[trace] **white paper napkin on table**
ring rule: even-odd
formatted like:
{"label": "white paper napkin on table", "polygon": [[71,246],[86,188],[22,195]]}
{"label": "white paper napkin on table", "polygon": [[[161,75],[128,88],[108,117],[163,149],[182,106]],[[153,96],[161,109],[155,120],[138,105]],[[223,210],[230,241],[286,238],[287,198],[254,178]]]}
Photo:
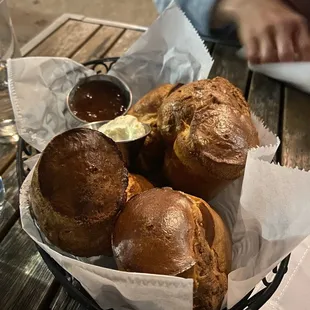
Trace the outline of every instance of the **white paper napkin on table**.
{"label": "white paper napkin on table", "polygon": [[[248,68],[254,72],[258,72],[275,79],[291,85],[304,92],[310,93],[310,62],[290,62],[288,63],[276,63],[258,64],[254,64],[248,63]],[[246,59],[245,52],[244,48],[242,48],[235,53],[241,58]]]}
{"label": "white paper napkin on table", "polygon": [[301,90],[305,92],[310,93],[310,62],[292,62],[288,63],[277,63],[261,64],[257,65],[249,64],[249,68],[255,72],[261,73],[273,78],[292,85]]}

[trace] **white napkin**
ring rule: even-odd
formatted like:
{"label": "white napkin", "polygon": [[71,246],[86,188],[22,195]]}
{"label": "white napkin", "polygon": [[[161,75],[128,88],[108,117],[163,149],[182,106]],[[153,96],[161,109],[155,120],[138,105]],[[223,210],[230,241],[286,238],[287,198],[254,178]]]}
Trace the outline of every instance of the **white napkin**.
{"label": "white napkin", "polygon": [[[287,63],[276,63],[258,64],[254,64],[248,63],[248,68],[254,72],[258,72],[275,79],[289,84],[305,92],[310,93],[310,62],[289,62]],[[246,59],[245,51],[243,47],[236,52],[237,56],[243,59]]]}
{"label": "white napkin", "polygon": [[273,78],[292,85],[301,90],[305,92],[310,93],[310,62],[292,62],[288,63],[277,63],[261,64],[257,65],[249,64],[249,68],[255,72],[259,72]]}

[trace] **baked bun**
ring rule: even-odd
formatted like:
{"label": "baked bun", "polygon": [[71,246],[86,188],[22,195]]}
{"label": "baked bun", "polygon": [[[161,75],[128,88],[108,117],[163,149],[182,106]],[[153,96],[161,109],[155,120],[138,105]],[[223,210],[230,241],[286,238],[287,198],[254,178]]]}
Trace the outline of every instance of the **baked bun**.
{"label": "baked bun", "polygon": [[219,309],[227,290],[228,284],[227,276],[230,270],[232,253],[230,236],[222,220],[212,208],[201,199],[167,188],[160,189],[154,188],[134,197],[127,203],[117,219],[112,237],[112,248],[119,269],[126,271],[169,275],[193,278],[194,282],[194,309]]}
{"label": "baked bun", "polygon": [[128,173],[116,144],[110,139],[98,131],[82,128],[78,128],[63,133],[55,137],[45,148],[35,169],[31,185],[30,195],[32,210],[40,228],[45,235],[54,245],[67,252],[77,256],[87,257],[99,255],[111,255],[111,234],[117,213],[126,201],[126,190],[128,183]]}
{"label": "baked bun", "polygon": [[136,195],[137,195],[143,192],[152,188],[153,188],[153,186],[147,179],[140,175],[130,173],[128,179],[128,186],[126,190],[127,197],[127,201]]}
{"label": "baked bun", "polygon": [[206,200],[210,200],[229,183],[243,174],[248,150],[259,145],[258,135],[251,119],[249,106],[242,95],[241,91],[223,78],[218,77],[211,80],[201,80],[183,86],[171,94],[165,99],[158,112],[158,127],[167,146],[164,168],[167,179],[172,187],[200,197]]}
{"label": "baked bun", "polygon": [[135,116],[141,122],[150,125],[152,130],[145,140],[144,145],[141,150],[138,160],[138,169],[146,173],[160,170],[162,168],[164,157],[164,150],[165,150],[163,141],[159,131],[157,129],[157,116],[158,110],[161,105],[163,101],[167,96],[178,88],[181,84],[174,85],[172,84],[164,84],[152,90],[145,95],[135,104],[131,108],[128,113],[129,114]]}

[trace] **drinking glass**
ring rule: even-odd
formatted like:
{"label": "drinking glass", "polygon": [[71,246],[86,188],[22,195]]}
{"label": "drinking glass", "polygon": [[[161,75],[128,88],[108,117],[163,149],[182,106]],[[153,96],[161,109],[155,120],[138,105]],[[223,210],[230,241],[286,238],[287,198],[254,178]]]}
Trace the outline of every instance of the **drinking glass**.
{"label": "drinking glass", "polygon": [[13,207],[6,198],[6,193],[4,183],[2,178],[0,175],[0,223],[2,223],[5,221],[7,221],[7,211],[9,210],[13,210]]}
{"label": "drinking glass", "polygon": [[14,116],[8,92],[6,64],[7,59],[21,56],[20,52],[15,35],[10,16],[9,11],[6,0],[0,0],[0,143],[6,143],[10,142],[17,141],[18,137],[15,125]]}

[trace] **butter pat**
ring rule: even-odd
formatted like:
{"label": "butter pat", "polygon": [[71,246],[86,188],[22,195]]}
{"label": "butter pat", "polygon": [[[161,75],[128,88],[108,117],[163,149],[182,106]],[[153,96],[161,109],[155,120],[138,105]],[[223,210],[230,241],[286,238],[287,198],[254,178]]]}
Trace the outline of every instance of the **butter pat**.
{"label": "butter pat", "polygon": [[138,121],[136,117],[129,115],[120,116],[101,126],[98,130],[116,142],[122,141],[133,140],[140,138],[146,134],[145,128],[142,123]]}

